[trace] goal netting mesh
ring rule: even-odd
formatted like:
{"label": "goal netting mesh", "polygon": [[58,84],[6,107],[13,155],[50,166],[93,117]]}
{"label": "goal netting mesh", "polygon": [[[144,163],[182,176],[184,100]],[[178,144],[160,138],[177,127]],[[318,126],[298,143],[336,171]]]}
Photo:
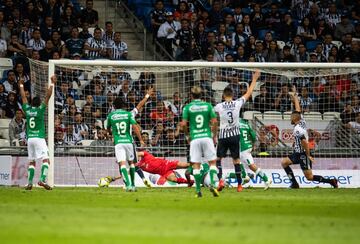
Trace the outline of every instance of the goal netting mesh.
{"label": "goal netting mesh", "polygon": [[[203,87],[203,99],[214,104],[221,102],[223,89],[228,86],[232,87],[236,98],[241,97],[247,90],[256,64],[222,63],[163,63],[158,65],[147,62],[106,62],[67,61],[60,63],[51,63],[50,72],[54,72],[58,81],[55,90],[54,102],[49,105],[49,109],[55,111],[49,123],[52,127],[49,139],[53,141],[50,151],[54,158],[54,177],[50,179],[57,185],[69,185],[74,186],[95,185],[100,177],[118,175],[118,167],[115,161],[112,138],[107,136],[105,129],[107,114],[113,109],[112,102],[118,96],[123,97],[127,104],[128,110],[132,110],[144,97],[149,87],[154,87],[155,91],[142,108],[136,118],[141,128],[148,150],[156,156],[186,161],[188,150],[184,134],[179,126],[183,106],[189,102],[190,88],[195,85]],[[257,141],[253,153],[256,162],[261,168],[285,175],[281,170],[280,160],[291,152],[293,140],[290,116],[293,107],[289,93],[295,85],[308,128],[310,146],[316,159],[315,170],[355,170],[359,168],[360,144],[359,93],[360,79],[359,74],[360,68],[355,65],[349,66],[338,64],[313,68],[309,65],[302,64],[290,65],[258,65],[261,75],[252,97],[242,109],[241,116],[249,121],[257,134]],[[42,93],[47,86],[49,77],[49,64],[31,60],[31,75],[34,91]],[[224,169],[231,171],[233,167],[230,159],[224,159],[223,164]],[[157,178],[147,174],[155,184]],[[138,186],[142,183],[138,178]]]}

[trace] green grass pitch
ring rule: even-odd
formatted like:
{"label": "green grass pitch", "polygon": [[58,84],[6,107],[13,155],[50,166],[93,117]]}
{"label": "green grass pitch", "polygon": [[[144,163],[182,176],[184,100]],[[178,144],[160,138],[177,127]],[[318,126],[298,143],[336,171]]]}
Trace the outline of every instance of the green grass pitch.
{"label": "green grass pitch", "polygon": [[0,243],[359,243],[360,225],[360,189],[301,189],[297,190],[271,189],[265,192],[261,189],[246,189],[238,194],[235,189],[225,189],[218,198],[214,198],[207,189],[203,189],[204,198],[200,199],[194,198],[194,189],[182,188],[164,188],[140,189],[135,193],[128,193],[119,188],[56,188],[49,192],[38,188],[28,192],[22,189],[0,187]]}

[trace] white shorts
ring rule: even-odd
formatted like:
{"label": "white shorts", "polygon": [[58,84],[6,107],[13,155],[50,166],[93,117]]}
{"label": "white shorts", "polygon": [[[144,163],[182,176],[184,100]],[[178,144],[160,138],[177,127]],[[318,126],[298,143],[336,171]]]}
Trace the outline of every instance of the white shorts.
{"label": "white shorts", "polygon": [[127,144],[119,144],[115,145],[115,154],[117,161],[117,162],[132,161],[133,161],[135,157],[134,154],[134,149],[133,144],[129,143]]}
{"label": "white shorts", "polygon": [[202,159],[203,157],[205,161],[209,161],[216,160],[216,152],[213,141],[211,138],[198,138],[200,139],[195,139],[190,142],[190,161],[193,163],[202,163]]}
{"label": "white shorts", "polygon": [[251,153],[252,152],[252,148],[250,148],[246,150],[240,152],[240,159],[241,163],[246,163],[248,165],[254,164],[254,159]]}
{"label": "white shorts", "polygon": [[49,157],[48,148],[45,139],[41,138],[30,138],[27,140],[28,146],[27,144],[28,154],[28,159],[32,161],[33,160],[42,159],[42,160],[50,158]]}

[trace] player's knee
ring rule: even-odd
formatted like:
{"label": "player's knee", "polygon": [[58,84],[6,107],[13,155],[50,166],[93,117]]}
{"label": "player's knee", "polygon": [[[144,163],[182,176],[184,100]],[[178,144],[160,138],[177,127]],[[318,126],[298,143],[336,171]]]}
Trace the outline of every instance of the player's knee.
{"label": "player's knee", "polygon": [[313,175],[305,175],[306,179],[310,181],[314,180],[313,179]]}
{"label": "player's knee", "polygon": [[289,163],[287,159],[285,157],[283,160],[282,158],[281,164],[283,168],[287,168],[285,167],[289,166]]}

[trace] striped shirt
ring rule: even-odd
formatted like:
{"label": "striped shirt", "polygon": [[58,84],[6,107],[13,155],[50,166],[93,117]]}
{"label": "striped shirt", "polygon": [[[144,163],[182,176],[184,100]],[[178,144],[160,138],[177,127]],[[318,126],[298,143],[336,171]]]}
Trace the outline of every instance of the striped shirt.
{"label": "striped shirt", "polygon": [[118,43],[115,42],[111,40],[109,43],[107,48],[111,50],[111,57],[109,57],[113,60],[119,60],[123,59],[123,54],[128,52],[128,48],[126,43],[121,41]]}
{"label": "striped shirt", "polygon": [[113,32],[109,34],[105,32],[104,32],[102,36],[102,38],[108,45],[112,40],[113,42],[114,38],[115,32]]}
{"label": "striped shirt", "polygon": [[42,39],[39,40],[31,39],[28,41],[27,48],[28,49],[39,51],[45,48],[45,41]]}
{"label": "striped shirt", "polygon": [[33,30],[34,29],[30,28],[27,30],[22,30],[19,35],[19,40],[21,44],[26,45],[27,45],[30,40],[32,37]]}
{"label": "striped shirt", "polygon": [[[87,46],[91,48],[100,48],[103,50],[107,49],[106,48],[106,43],[104,40],[100,39],[101,40],[96,40],[95,38],[91,37],[89,38],[88,38],[85,44]],[[90,59],[94,59],[103,58],[103,57],[100,52],[101,51],[93,51],[87,50],[87,57]]]}
{"label": "striped shirt", "polygon": [[302,147],[301,142],[305,138],[307,142],[309,138],[306,126],[306,121],[302,118],[300,122],[299,123],[295,125],[293,132],[294,141],[293,145],[293,149],[295,153],[302,153],[304,152],[304,148]]}
{"label": "striped shirt", "polygon": [[240,99],[228,102],[227,101],[217,104],[214,109],[219,114],[220,118],[220,128],[219,139],[230,138],[228,137],[236,136],[240,134],[239,125],[240,110],[242,106],[246,103],[245,97],[241,97]]}

